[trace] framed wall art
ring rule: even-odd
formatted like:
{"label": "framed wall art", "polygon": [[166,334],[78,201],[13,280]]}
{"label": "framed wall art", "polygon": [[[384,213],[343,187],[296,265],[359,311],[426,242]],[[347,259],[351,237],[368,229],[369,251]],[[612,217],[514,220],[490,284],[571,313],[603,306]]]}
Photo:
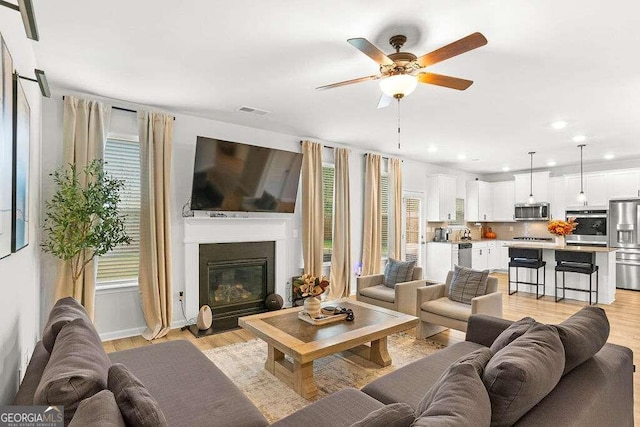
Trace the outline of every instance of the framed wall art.
{"label": "framed wall art", "polygon": [[12,58],[1,34],[0,35],[1,72],[0,81],[1,86],[0,91],[0,141],[0,258],[10,255],[11,251],[12,234],[11,229],[12,219],[12,189],[13,167],[13,93],[13,63]]}
{"label": "framed wall art", "polygon": [[29,179],[30,145],[30,108],[25,94],[17,74],[13,76],[13,150],[12,211],[12,240],[11,251],[15,252],[27,246],[29,242]]}

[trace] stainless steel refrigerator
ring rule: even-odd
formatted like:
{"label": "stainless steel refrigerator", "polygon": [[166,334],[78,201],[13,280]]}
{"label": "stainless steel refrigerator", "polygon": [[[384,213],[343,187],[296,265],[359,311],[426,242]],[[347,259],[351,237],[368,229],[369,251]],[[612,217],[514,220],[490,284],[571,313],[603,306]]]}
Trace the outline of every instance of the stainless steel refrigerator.
{"label": "stainless steel refrigerator", "polygon": [[616,269],[617,287],[625,289],[640,290],[640,198],[632,198],[628,199],[615,199],[610,201],[609,216],[609,246],[617,248],[616,257]]}

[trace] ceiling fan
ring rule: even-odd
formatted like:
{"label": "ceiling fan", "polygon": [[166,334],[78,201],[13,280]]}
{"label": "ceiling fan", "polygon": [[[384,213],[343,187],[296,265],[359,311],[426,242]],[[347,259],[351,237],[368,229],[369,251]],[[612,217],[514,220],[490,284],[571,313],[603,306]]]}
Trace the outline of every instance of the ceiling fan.
{"label": "ceiling fan", "polygon": [[390,38],[389,42],[396,52],[387,55],[370,42],[364,38],[353,38],[346,41],[378,63],[380,67],[380,74],[363,77],[318,87],[319,90],[329,89],[371,80],[380,80],[380,86],[383,93],[378,104],[378,108],[383,108],[389,105],[393,98],[400,99],[413,91],[419,82],[460,90],[466,90],[474,81],[422,71],[424,68],[472,50],[487,44],[487,40],[481,33],[477,32],[420,57],[408,52],[401,52],[401,48],[407,42],[407,37],[403,35],[395,35]]}

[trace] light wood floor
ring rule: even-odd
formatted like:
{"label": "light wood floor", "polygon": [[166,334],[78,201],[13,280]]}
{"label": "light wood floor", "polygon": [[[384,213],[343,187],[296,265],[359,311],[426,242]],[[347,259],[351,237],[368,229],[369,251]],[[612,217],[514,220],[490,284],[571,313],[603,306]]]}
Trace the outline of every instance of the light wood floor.
{"label": "light wood floor", "polygon": [[[566,300],[555,304],[553,297],[546,296],[537,301],[534,295],[522,292],[509,296],[507,292],[506,274],[494,274],[500,281],[500,289],[504,292],[503,303],[503,317],[512,320],[517,320],[526,316],[530,316],[543,323],[559,323],[583,307],[586,303]],[[612,305],[600,305],[605,309],[611,325],[610,342],[628,347],[634,351],[634,364],[640,353],[640,292],[617,289],[616,300]],[[171,330],[168,335],[151,343],[140,336],[104,342],[104,347],[107,352],[117,351],[179,339],[189,340],[202,350],[218,347],[249,340],[254,338],[252,334],[244,330],[240,329],[197,339],[188,331],[182,331],[178,330]],[[464,333],[457,331],[451,330],[438,334],[430,339],[448,345],[464,340]],[[634,403],[636,424],[640,425],[640,397],[638,392],[640,385],[640,374],[634,374]]]}

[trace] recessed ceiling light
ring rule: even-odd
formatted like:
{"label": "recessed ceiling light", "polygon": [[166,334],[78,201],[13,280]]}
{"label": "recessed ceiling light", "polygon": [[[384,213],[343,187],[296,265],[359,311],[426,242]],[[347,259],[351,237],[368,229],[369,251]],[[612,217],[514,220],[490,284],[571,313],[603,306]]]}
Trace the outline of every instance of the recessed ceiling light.
{"label": "recessed ceiling light", "polygon": [[582,135],[577,135],[572,138],[574,142],[584,142],[586,140],[586,136]]}
{"label": "recessed ceiling light", "polygon": [[562,129],[566,127],[568,123],[565,121],[555,121],[557,122],[553,122],[551,125],[552,128],[558,130]]}
{"label": "recessed ceiling light", "polygon": [[546,164],[547,166],[552,167],[557,165],[557,163],[555,161],[551,160],[552,161],[548,161]]}
{"label": "recessed ceiling light", "polygon": [[616,156],[613,154],[609,153],[604,155],[604,159],[609,160],[613,159]]}
{"label": "recessed ceiling light", "polygon": [[503,168],[502,166],[502,171],[504,172],[508,172],[510,169],[510,167],[508,166],[504,166]]}
{"label": "recessed ceiling light", "polygon": [[457,157],[458,160],[464,160],[466,159],[466,155],[464,154],[459,154]]}
{"label": "recessed ceiling light", "polygon": [[428,152],[429,152],[433,153],[438,151],[438,150],[437,146],[433,145],[431,145],[430,147],[429,145]]}

